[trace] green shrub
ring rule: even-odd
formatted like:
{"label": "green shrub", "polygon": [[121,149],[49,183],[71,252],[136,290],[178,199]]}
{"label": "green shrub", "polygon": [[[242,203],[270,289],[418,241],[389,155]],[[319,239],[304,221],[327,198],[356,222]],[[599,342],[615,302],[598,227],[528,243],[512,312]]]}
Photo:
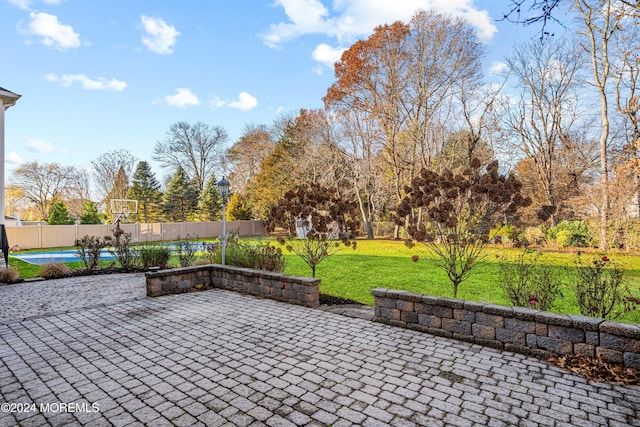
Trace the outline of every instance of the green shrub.
{"label": "green shrub", "polygon": [[187,237],[183,239],[179,239],[176,243],[176,248],[177,254],[179,261],[181,267],[185,267],[189,266],[193,264],[196,258],[196,243],[194,240],[198,236],[193,236],[187,235]]}
{"label": "green shrub", "polygon": [[150,267],[159,267],[163,269],[167,268],[169,259],[171,255],[171,251],[169,247],[161,244],[147,244],[138,248],[138,253],[140,260],[140,264],[146,269]]}
{"label": "green shrub", "polygon": [[20,276],[18,270],[13,267],[9,267],[5,268],[0,268],[0,283],[14,283],[18,281]]}
{"label": "green shrub", "polygon": [[47,279],[53,279],[65,277],[69,276],[71,274],[71,270],[66,264],[62,263],[48,263],[50,264],[43,265],[40,270],[40,277]]}
{"label": "green shrub", "polygon": [[504,261],[499,264],[499,279],[503,290],[513,305],[517,306],[534,308],[546,311],[550,309],[556,297],[561,294],[560,287],[562,280],[561,275],[548,265],[539,264],[539,259],[542,254],[539,250],[524,249],[515,261]]}
{"label": "green shrub", "polygon": [[525,230],[525,239],[530,243],[537,246],[543,246],[547,243],[546,234],[544,227],[527,227]]}
{"label": "green shrub", "polygon": [[528,243],[525,232],[524,230],[520,230],[512,225],[495,226],[489,233],[489,239],[497,244],[510,243],[513,247],[519,247],[526,246]]}
{"label": "green shrub", "polygon": [[76,252],[86,268],[92,270],[97,267],[101,257],[101,250],[110,244],[109,243],[108,238],[103,241],[100,237],[84,235],[81,239],[75,239],[75,246],[78,248]]}
{"label": "green shrub", "polygon": [[122,268],[128,269],[133,267],[138,263],[139,257],[131,242],[131,233],[118,233],[117,230],[113,230],[114,237],[105,237],[105,241],[109,242],[112,246],[109,251],[118,261]]}
{"label": "green shrub", "polygon": [[624,279],[624,272],[617,263],[610,261],[607,256],[592,258],[590,262],[584,263],[579,256],[575,263],[576,267],[575,271],[576,283],[575,291],[580,311],[585,316],[614,319],[632,310],[635,304],[630,292],[628,285]]}
{"label": "green shrub", "polygon": [[[237,236],[232,235],[228,238],[226,250],[226,264],[240,267],[277,272],[283,272],[285,265],[285,259],[281,249],[262,243],[249,243],[238,240]],[[216,246],[215,252],[208,256],[217,262],[221,262],[221,246]]]}
{"label": "green shrub", "polygon": [[587,224],[582,221],[562,221],[557,225],[550,228],[547,232],[548,239],[553,241],[560,247],[589,247],[594,245],[594,240]]}

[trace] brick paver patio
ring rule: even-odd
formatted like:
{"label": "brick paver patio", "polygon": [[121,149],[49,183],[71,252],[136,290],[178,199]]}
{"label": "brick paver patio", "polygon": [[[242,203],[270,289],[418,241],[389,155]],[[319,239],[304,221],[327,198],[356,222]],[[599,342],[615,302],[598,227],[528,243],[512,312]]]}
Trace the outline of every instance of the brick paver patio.
{"label": "brick paver patio", "polygon": [[39,282],[0,286],[0,393],[3,404],[0,425],[71,425],[298,426],[444,426],[540,426],[640,426],[640,387],[606,383],[591,383],[537,359],[322,311],[216,290],[154,298],[144,297],[144,274],[132,274]]}

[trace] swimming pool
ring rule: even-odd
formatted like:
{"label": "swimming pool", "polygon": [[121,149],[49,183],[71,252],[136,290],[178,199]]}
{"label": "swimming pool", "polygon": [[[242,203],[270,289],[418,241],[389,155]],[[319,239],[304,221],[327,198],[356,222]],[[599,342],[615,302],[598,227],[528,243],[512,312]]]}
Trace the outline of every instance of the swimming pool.
{"label": "swimming pool", "polygon": [[[77,250],[57,250],[59,251],[41,252],[37,252],[25,254],[11,254],[10,256],[12,257],[28,263],[38,265],[43,265],[51,263],[63,263],[78,262],[82,260],[77,254]],[[100,259],[105,260],[116,259],[108,250],[102,250],[101,253]]]}
{"label": "swimming pool", "polygon": [[[23,254],[9,254],[12,257],[28,263],[38,265],[43,265],[51,263],[66,263],[82,261],[75,249],[66,249],[68,250],[63,250],[40,252],[35,252]],[[205,251],[217,243],[206,241],[204,242],[195,242],[191,243],[196,251]],[[102,249],[100,259],[103,260],[111,260],[117,258],[106,249]],[[169,247],[173,253],[177,253],[177,245],[172,243],[164,244],[164,245]]]}

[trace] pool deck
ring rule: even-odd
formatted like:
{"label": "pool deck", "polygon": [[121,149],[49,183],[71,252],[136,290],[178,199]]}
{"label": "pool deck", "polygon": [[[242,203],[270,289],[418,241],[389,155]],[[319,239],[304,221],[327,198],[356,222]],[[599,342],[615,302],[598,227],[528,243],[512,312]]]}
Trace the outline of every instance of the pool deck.
{"label": "pool deck", "polygon": [[0,388],[1,400],[0,425],[183,426],[543,426],[640,426],[640,387],[607,382],[594,383],[530,357],[393,327],[324,310],[313,309],[217,290],[149,298],[145,294],[144,274],[119,274],[44,281],[0,286]]}

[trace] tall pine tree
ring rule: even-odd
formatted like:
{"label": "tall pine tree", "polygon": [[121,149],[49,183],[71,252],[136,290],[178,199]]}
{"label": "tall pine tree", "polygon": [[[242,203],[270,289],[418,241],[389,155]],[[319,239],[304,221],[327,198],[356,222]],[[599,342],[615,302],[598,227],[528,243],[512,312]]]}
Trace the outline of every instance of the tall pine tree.
{"label": "tall pine tree", "polygon": [[221,219],[221,199],[215,176],[211,175],[206,182],[204,189],[198,200],[198,210],[200,219],[204,221],[217,221]]}
{"label": "tall pine tree", "polygon": [[138,200],[138,218],[146,223],[155,218],[158,206],[163,198],[160,189],[160,185],[148,162],[144,161],[140,161],[137,166],[132,178],[132,184],[128,194],[128,198]]}
{"label": "tall pine tree", "polygon": [[192,183],[188,178],[181,166],[177,168],[176,172],[167,185],[163,200],[163,211],[167,220],[177,222],[182,222],[186,221],[188,217],[195,209],[197,205],[198,195]]}
{"label": "tall pine tree", "polygon": [[70,225],[75,223],[74,219],[70,217],[69,213],[65,204],[60,201],[56,201],[53,206],[48,220],[48,225]]}
{"label": "tall pine tree", "polygon": [[129,183],[127,175],[123,166],[120,166],[115,178],[112,188],[107,197],[106,202],[106,212],[108,216],[112,216],[115,220],[116,215],[111,212],[111,199],[125,199],[128,193],[129,187]]}

